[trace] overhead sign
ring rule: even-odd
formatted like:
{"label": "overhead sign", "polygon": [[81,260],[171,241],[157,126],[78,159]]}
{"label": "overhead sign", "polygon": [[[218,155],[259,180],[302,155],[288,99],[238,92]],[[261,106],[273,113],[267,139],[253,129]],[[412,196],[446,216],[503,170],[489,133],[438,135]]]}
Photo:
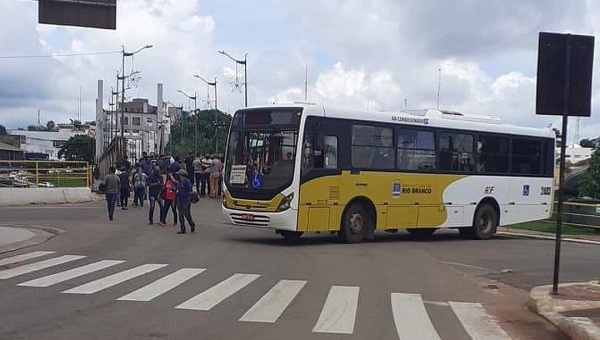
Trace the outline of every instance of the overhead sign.
{"label": "overhead sign", "polygon": [[42,24],[47,24],[73,26],[108,29],[116,30],[116,0],[38,0],[38,22]]}
{"label": "overhead sign", "polygon": [[536,113],[542,115],[591,116],[592,71],[594,46],[594,37],[590,36],[563,34],[540,32],[539,36],[537,78]]}

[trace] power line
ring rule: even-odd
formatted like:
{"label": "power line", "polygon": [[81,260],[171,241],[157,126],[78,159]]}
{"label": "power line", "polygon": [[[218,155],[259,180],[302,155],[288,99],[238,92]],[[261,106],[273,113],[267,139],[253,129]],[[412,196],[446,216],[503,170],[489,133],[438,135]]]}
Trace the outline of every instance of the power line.
{"label": "power line", "polygon": [[62,54],[40,55],[26,55],[4,56],[0,56],[0,59],[15,59],[36,58],[41,58],[64,57],[81,56],[90,55],[100,55],[117,54],[122,52],[120,51],[107,51],[105,52],[94,52],[76,53]]}

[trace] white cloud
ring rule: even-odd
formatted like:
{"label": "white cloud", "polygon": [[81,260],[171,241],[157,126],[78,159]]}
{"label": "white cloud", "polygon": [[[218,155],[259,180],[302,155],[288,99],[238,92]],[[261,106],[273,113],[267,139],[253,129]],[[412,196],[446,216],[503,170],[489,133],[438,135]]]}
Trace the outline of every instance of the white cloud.
{"label": "white cloud", "polygon": [[[476,114],[492,114],[514,124],[542,126],[553,119],[534,116],[537,32],[545,30],[592,34],[600,31],[600,6],[591,0],[577,0],[565,7],[562,0],[534,1],[510,0],[492,3],[487,2],[430,0],[414,2],[390,0],[335,0],[320,2],[301,0],[293,3],[277,0],[249,4],[241,0],[119,0],[117,31],[36,25],[38,4],[12,1],[0,1],[0,13],[11,13],[0,25],[0,48],[4,55],[62,53],[120,50],[122,44],[129,52],[149,43],[155,46],[134,57],[134,69],[142,72],[139,87],[128,91],[130,95],[148,97],[155,102],[157,82],[165,83],[165,99],[187,105],[187,100],[176,92],[178,88],[205,97],[206,86],[191,76],[196,73],[208,78],[219,76],[219,101],[222,108],[233,110],[243,105],[243,94],[231,89],[235,73],[234,62],[216,53],[223,48],[240,59],[248,51],[249,97],[251,105],[277,101],[304,100],[304,67],[309,69],[308,99],[329,105],[386,110],[402,109],[406,98],[409,108],[435,107],[437,98],[438,71],[441,67],[441,107]],[[37,108],[56,120],[63,120],[76,114],[79,86],[84,88],[84,118],[93,119],[96,79],[105,79],[106,95],[114,81],[115,70],[121,67],[120,54],[68,58],[0,60],[0,80],[7,85],[0,88],[0,122],[10,126],[34,121]],[[586,124],[585,133],[597,133],[587,128],[600,120],[594,117]],[[595,81],[594,98],[600,98],[600,83]],[[132,71],[130,57],[125,70]],[[595,76],[600,75],[600,67],[596,67]]]}

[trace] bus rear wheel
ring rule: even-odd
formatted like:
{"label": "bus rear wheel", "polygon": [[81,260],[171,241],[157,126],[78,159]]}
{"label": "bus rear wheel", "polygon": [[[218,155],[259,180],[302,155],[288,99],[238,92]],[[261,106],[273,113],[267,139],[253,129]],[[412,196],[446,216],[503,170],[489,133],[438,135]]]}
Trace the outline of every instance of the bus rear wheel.
{"label": "bus rear wheel", "polygon": [[498,224],[499,219],[496,210],[492,205],[488,204],[484,204],[478,208],[475,214],[472,227],[459,229],[461,235],[474,239],[490,239],[496,232]]}
{"label": "bus rear wheel", "polygon": [[284,230],[282,230],[278,233],[288,242],[298,242],[303,234],[303,232],[290,231]]}
{"label": "bus rear wheel", "polygon": [[364,239],[368,231],[373,228],[372,220],[364,206],[359,203],[352,203],[347,209],[343,217],[340,233],[341,240],[346,243],[359,243]]}
{"label": "bus rear wheel", "polygon": [[428,237],[432,235],[437,229],[438,228],[408,228],[410,229],[406,229],[408,233],[416,237],[422,238],[423,237]]}

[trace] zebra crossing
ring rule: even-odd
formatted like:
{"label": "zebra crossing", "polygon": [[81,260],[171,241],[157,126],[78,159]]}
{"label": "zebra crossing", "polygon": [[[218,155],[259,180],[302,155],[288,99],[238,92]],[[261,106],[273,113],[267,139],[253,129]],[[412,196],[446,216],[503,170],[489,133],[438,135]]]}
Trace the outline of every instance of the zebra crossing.
{"label": "zebra crossing", "polygon": [[[19,287],[45,288],[111,268],[121,270],[116,273],[99,278],[62,291],[63,294],[91,295],[106,290],[169,266],[168,264],[150,263],[127,268],[126,260],[101,260],[15,284]],[[312,329],[312,333],[345,334],[354,334],[357,315],[360,305],[360,287],[335,285],[330,287],[317,319]],[[389,302],[396,333],[401,340],[442,340],[425,307],[426,303],[419,294],[391,292]],[[307,290],[310,285],[309,281],[282,279],[273,286],[248,309],[238,320],[240,322],[273,324],[282,318],[294,300],[300,299],[302,291]],[[481,304],[470,302],[454,302],[443,303],[452,311],[468,335],[474,340],[507,340],[511,339],[498,323],[493,316],[489,315]],[[249,273],[235,273],[222,281],[190,297],[173,308],[180,310],[199,311],[209,311],[255,282],[262,275]],[[50,251],[39,251],[14,256],[0,260],[0,280],[6,280],[43,270],[84,259],[84,255],[58,255]],[[147,302],[167,293],[186,282],[193,280],[201,280],[210,271],[205,268],[180,268],[173,270],[169,268],[169,273],[138,289],[132,291],[116,299],[120,301]],[[48,259],[39,259],[47,256],[56,256]],[[26,261],[37,261],[24,264],[19,264]]]}

